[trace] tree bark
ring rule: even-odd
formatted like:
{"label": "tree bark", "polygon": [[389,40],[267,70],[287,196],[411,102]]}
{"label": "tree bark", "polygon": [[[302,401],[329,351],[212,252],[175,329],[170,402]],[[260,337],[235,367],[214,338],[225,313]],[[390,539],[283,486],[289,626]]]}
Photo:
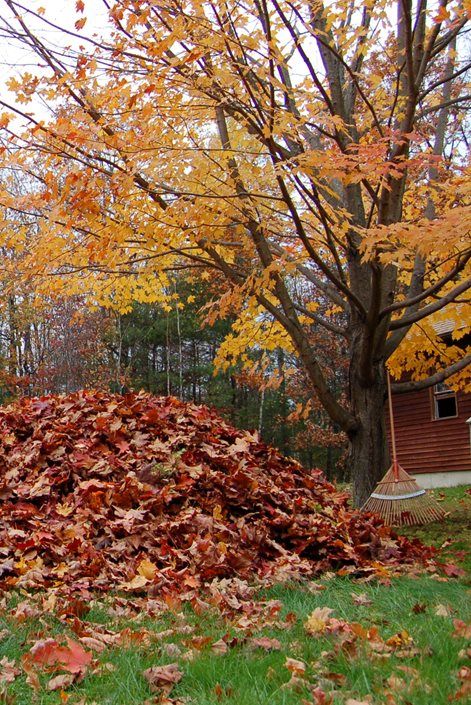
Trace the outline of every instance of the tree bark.
{"label": "tree bark", "polygon": [[382,363],[375,365],[372,383],[365,387],[361,382],[354,368],[351,378],[350,387],[350,396],[353,413],[358,420],[358,428],[348,434],[349,440],[349,456],[348,461],[351,471],[353,486],[353,499],[355,506],[362,506],[386,471],[389,463],[389,455],[386,431],[385,416],[385,402],[387,391],[384,367]]}

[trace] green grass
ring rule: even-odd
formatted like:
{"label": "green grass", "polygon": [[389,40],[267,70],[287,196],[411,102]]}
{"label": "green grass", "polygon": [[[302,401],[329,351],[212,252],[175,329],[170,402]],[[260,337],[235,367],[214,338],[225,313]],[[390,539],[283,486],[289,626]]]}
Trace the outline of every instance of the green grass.
{"label": "green grass", "polygon": [[[44,595],[17,594],[5,597],[0,612],[0,660],[4,655],[18,664],[36,640],[67,634],[77,640],[77,634],[105,626],[115,633],[127,628],[146,636],[146,641],[112,647],[94,655],[95,660],[82,682],[69,687],[65,693],[46,691],[45,686],[52,674],[41,673],[41,688],[36,692],[27,684],[24,673],[3,687],[0,702],[18,705],[77,703],[107,705],[160,702],[151,692],[142,672],[151,666],[177,662],[184,675],[171,691],[170,702],[200,705],[302,705],[318,702],[312,689],[321,688],[334,705],[344,705],[349,698],[377,705],[447,705],[460,686],[458,670],[466,664],[466,639],[454,635],[454,620],[471,621],[469,574],[447,579],[441,574],[416,574],[391,579],[390,584],[328,576],[319,582],[281,585],[257,593],[247,605],[246,623],[238,623],[244,613],[236,610],[225,618],[212,606],[199,605],[198,613],[186,606],[148,616],[145,601],[112,596],[97,599],[80,619],[59,617],[60,600],[55,609],[43,610]],[[446,542],[443,561],[469,567],[469,526],[471,499],[463,487],[444,491],[443,505],[451,514],[444,523],[406,531],[438,546]],[[351,623],[361,624],[365,629],[377,628],[382,643],[401,632],[403,641],[411,640],[408,651],[403,645],[379,654],[371,645],[371,637],[353,639],[348,630]],[[304,623],[317,607],[330,607],[340,632],[308,634]],[[262,636],[279,639],[281,650],[273,651],[250,647],[250,638]],[[20,621],[13,616],[18,603],[25,600],[39,607],[39,614]],[[305,663],[305,676],[289,686],[291,674],[285,664],[288,657]],[[229,646],[225,655],[212,652],[211,644],[224,637]],[[370,604],[355,604],[352,595],[362,595]],[[123,615],[110,614],[111,607],[125,610]],[[440,604],[449,614],[435,614]],[[164,630],[173,630],[162,639],[158,635]],[[208,638],[205,645],[199,637]],[[465,704],[466,697],[456,702]]]}

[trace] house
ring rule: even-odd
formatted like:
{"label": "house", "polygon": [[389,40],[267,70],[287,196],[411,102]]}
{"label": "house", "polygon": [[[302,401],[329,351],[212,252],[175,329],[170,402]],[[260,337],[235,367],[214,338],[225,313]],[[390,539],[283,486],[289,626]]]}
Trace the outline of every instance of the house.
{"label": "house", "polygon": [[[426,488],[455,486],[462,484],[471,484],[471,393],[463,391],[454,393],[444,382],[428,389],[393,395],[392,398],[398,462],[410,474],[414,476],[420,486]],[[445,342],[450,341],[454,323],[446,320],[434,325],[435,330]],[[467,333],[458,344],[465,349],[471,341],[471,333]]]}
{"label": "house", "polygon": [[398,461],[401,466],[416,479],[419,486],[426,488],[452,486],[471,483],[471,393],[451,391],[445,384],[440,384],[428,389],[393,395],[392,397]]}

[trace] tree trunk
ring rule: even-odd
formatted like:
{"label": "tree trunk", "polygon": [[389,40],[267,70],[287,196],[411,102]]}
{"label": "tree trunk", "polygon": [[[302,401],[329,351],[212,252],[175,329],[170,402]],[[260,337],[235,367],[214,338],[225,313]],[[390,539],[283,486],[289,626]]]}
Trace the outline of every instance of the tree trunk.
{"label": "tree trunk", "polygon": [[352,375],[350,392],[351,396],[352,410],[360,423],[357,430],[349,434],[349,462],[353,484],[353,499],[355,506],[362,506],[386,471],[389,463],[389,455],[386,432],[385,417],[385,402],[387,391],[384,367],[378,365],[374,371],[373,384],[362,386],[359,379],[356,375]]}

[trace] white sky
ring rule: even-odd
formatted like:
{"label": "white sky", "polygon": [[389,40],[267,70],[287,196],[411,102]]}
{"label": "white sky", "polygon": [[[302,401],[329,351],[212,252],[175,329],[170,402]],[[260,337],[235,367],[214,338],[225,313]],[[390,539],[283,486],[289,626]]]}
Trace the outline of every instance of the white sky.
{"label": "white sky", "polygon": [[[84,0],[85,9],[83,13],[76,13],[76,0],[18,0],[19,4],[36,13],[40,8],[44,8],[44,18],[61,27],[76,32],[74,25],[79,18],[86,17],[87,21],[84,27],[79,33],[86,36],[92,36],[97,33],[101,34],[108,24],[106,8],[102,0]],[[5,102],[14,103],[14,96],[7,90],[6,83],[11,76],[17,76],[26,71],[35,74],[41,64],[38,57],[26,47],[5,38],[2,33],[0,40],[0,96]],[[56,40],[58,45],[78,46],[80,41],[71,36],[65,37],[59,30],[47,25],[26,12],[25,17],[28,26],[33,28],[50,43],[54,44]],[[0,16],[6,18],[11,16],[9,9],[4,2],[0,0]]]}

